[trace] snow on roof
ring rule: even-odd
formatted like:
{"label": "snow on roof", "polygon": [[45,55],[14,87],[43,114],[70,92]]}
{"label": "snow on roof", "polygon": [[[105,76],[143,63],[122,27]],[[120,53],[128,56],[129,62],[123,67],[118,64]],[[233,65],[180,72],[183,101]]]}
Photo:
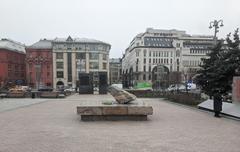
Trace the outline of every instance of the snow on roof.
{"label": "snow on roof", "polygon": [[41,49],[51,49],[52,47],[52,40],[42,39],[44,40],[41,40],[28,47],[28,48]]}
{"label": "snow on roof", "polygon": [[0,42],[0,48],[3,49],[9,50],[12,51],[16,51],[21,53],[25,53],[26,52],[25,50],[25,46],[22,44],[18,42],[8,39],[1,39]]}
{"label": "snow on roof", "polygon": [[111,45],[105,42],[94,39],[84,38],[76,38],[72,39],[70,36],[67,38],[56,38],[52,41],[55,42],[72,42],[87,43],[103,43],[108,45]]}

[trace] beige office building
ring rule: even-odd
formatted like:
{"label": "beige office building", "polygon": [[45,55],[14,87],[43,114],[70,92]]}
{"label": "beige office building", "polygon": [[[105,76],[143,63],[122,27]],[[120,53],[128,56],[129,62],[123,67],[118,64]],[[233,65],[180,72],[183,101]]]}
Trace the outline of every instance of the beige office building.
{"label": "beige office building", "polygon": [[143,33],[141,33],[134,37],[129,46],[125,51],[124,55],[122,59],[122,66],[124,86],[127,87],[132,86],[139,82],[147,82],[152,83],[159,80],[158,75],[158,69],[161,71],[170,73],[171,80],[168,81],[171,83],[177,83],[173,81],[187,81],[192,79],[196,72],[200,67],[199,66],[201,63],[201,58],[205,58],[208,52],[209,54],[210,48],[213,44],[213,37],[204,35],[192,35],[188,34],[184,31],[176,30],[165,30],[149,28]]}
{"label": "beige office building", "polygon": [[[78,77],[79,73],[93,73],[93,76],[97,76],[99,72],[107,72],[109,76],[109,53],[111,46],[110,44],[97,40],[92,39],[80,38],[76,38],[74,39],[69,36],[68,38],[57,38],[52,41],[53,45],[53,87],[56,88],[60,85],[68,86],[73,88],[77,87]],[[96,79],[92,81],[97,81]]]}

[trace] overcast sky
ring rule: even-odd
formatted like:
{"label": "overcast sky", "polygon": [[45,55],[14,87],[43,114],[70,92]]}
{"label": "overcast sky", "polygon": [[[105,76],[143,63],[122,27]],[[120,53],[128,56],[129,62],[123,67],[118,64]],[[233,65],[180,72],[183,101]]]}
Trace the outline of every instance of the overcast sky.
{"label": "overcast sky", "polygon": [[219,37],[224,38],[228,32],[232,32],[238,27],[240,27],[240,0],[0,0],[0,38],[8,38],[30,45],[42,38],[47,38],[52,39],[56,37],[66,37],[70,35],[73,37],[80,37],[92,38],[107,42],[111,44],[112,48],[110,52],[110,57],[120,57],[124,51],[136,34],[143,32],[149,27],[160,29],[173,29],[184,30],[191,34],[201,34],[210,35],[214,32],[208,28],[209,22],[215,19],[223,19],[225,25],[220,30]]}

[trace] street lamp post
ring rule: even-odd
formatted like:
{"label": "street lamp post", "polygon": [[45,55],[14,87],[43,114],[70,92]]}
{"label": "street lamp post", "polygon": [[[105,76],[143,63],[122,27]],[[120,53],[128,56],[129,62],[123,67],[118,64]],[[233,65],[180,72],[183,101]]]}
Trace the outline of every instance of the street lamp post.
{"label": "street lamp post", "polygon": [[214,28],[214,41],[216,45],[217,39],[217,33],[220,31],[218,29],[223,26],[225,26],[223,24],[223,20],[213,20],[215,21],[211,21],[210,24],[209,28],[211,29]]}

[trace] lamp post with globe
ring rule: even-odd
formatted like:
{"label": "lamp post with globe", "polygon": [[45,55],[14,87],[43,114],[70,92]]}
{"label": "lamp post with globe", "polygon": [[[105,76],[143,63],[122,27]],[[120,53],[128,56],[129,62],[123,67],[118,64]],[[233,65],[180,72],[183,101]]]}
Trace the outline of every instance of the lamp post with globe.
{"label": "lamp post with globe", "polygon": [[211,21],[210,24],[209,28],[211,29],[214,28],[214,38],[213,38],[216,45],[217,41],[217,33],[219,32],[219,28],[225,26],[223,24],[223,20],[213,20],[215,21]]}

